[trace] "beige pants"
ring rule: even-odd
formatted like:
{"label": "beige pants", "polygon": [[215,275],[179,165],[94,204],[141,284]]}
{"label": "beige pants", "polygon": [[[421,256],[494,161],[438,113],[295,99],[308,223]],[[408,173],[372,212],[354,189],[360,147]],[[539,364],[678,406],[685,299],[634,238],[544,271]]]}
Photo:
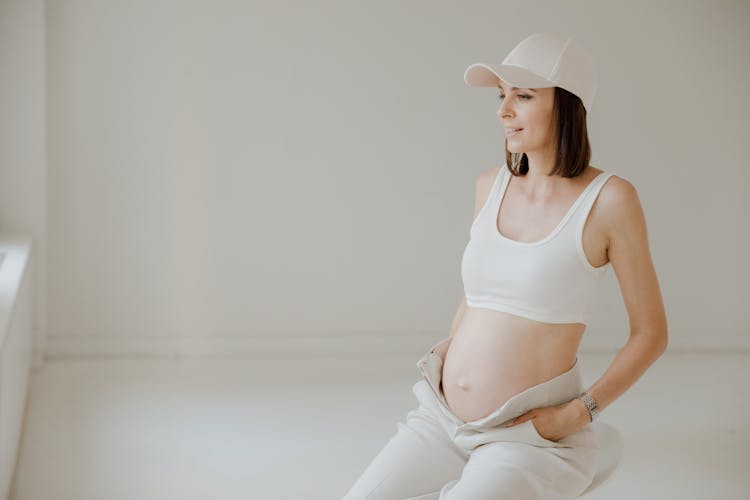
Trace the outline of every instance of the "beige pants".
{"label": "beige pants", "polygon": [[559,500],[576,498],[590,483],[595,472],[598,447],[597,437],[591,424],[557,442],[545,439],[537,432],[531,420],[511,427],[503,426],[510,420],[534,408],[558,405],[574,399],[584,391],[578,359],[571,369],[547,381],[529,388],[514,396],[490,414],[474,421],[464,422],[452,413],[447,404],[440,384],[445,353],[452,338],[447,337],[436,344],[416,363],[423,377],[411,387],[420,406],[408,412],[405,423],[397,422],[397,431],[377,454],[342,500],[425,500],[429,499],[442,500]]}

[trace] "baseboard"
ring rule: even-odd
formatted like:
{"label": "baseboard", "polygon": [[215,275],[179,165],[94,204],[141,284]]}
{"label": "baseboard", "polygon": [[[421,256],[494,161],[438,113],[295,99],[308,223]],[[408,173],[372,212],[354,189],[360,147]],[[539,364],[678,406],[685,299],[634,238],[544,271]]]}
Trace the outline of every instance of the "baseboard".
{"label": "baseboard", "polygon": [[282,335],[213,336],[115,337],[103,335],[95,336],[47,336],[45,359],[55,359],[77,357],[162,357],[172,358],[189,357],[245,357],[268,356],[313,356],[413,354],[420,354],[443,337],[438,334],[408,332],[403,334],[324,334]]}
{"label": "baseboard", "polygon": [[[409,332],[398,334],[366,333],[336,334],[312,334],[296,335],[280,334],[236,336],[136,336],[118,337],[103,335],[92,336],[50,335],[46,340],[44,359],[89,357],[154,357],[161,358],[288,356],[401,355],[418,356],[447,335],[433,332]],[[720,347],[715,337],[684,336],[670,340],[668,352],[750,352],[750,335],[733,336],[722,336]],[[602,339],[581,347],[580,353],[616,353],[624,345],[626,338],[608,343]]]}

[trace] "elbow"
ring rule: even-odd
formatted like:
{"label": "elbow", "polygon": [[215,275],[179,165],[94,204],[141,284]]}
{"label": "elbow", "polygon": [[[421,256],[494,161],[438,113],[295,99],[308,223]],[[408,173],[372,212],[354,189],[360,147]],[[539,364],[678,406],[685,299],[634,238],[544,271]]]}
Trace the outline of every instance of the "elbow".
{"label": "elbow", "polygon": [[668,347],[669,340],[668,339],[668,333],[665,329],[662,334],[659,335],[655,342],[657,346],[656,350],[659,357],[665,353]]}
{"label": "elbow", "polygon": [[631,322],[630,332],[632,336],[640,338],[642,342],[646,343],[658,358],[667,351],[669,340],[668,326],[666,317],[662,317],[645,323],[641,322],[634,324]]}
{"label": "elbow", "polygon": [[657,355],[657,359],[664,355],[667,349],[669,343],[665,342],[663,343],[662,343],[657,351],[656,350]]}
{"label": "elbow", "polygon": [[669,339],[668,328],[666,324],[666,318],[663,325],[656,330],[659,332],[657,337],[658,339],[658,344],[661,350],[660,355],[666,351],[668,347]]}
{"label": "elbow", "polygon": [[649,350],[653,352],[656,358],[660,357],[667,350],[669,341],[668,338],[668,334],[667,330],[660,330],[639,331],[632,333],[631,337],[640,339],[640,340],[648,345]]}

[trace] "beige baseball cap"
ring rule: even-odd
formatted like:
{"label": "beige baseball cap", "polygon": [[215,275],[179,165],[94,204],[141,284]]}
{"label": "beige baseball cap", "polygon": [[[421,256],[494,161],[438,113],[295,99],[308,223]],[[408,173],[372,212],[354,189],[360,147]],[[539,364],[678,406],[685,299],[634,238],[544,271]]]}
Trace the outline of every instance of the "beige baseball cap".
{"label": "beige baseball cap", "polygon": [[591,108],[597,87],[597,77],[594,63],[589,53],[569,36],[548,32],[540,32],[529,36],[516,45],[500,64],[475,63],[469,66],[464,72],[464,80],[468,86],[497,87],[500,79],[515,87],[530,88],[561,87],[580,98],[588,114]]}

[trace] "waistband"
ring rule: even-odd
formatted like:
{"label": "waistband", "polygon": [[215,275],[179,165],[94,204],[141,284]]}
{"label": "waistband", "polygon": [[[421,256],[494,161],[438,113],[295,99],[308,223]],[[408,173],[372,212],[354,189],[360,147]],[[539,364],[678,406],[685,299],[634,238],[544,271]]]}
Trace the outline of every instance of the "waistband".
{"label": "waistband", "polygon": [[584,389],[577,356],[572,367],[566,371],[546,381],[527,388],[513,396],[498,408],[486,416],[466,423],[453,414],[448,405],[440,388],[440,382],[442,378],[442,368],[446,352],[453,337],[448,337],[435,344],[417,361],[417,365],[438,400],[444,411],[460,428],[480,428],[500,425],[534,408],[559,405],[578,397]]}

